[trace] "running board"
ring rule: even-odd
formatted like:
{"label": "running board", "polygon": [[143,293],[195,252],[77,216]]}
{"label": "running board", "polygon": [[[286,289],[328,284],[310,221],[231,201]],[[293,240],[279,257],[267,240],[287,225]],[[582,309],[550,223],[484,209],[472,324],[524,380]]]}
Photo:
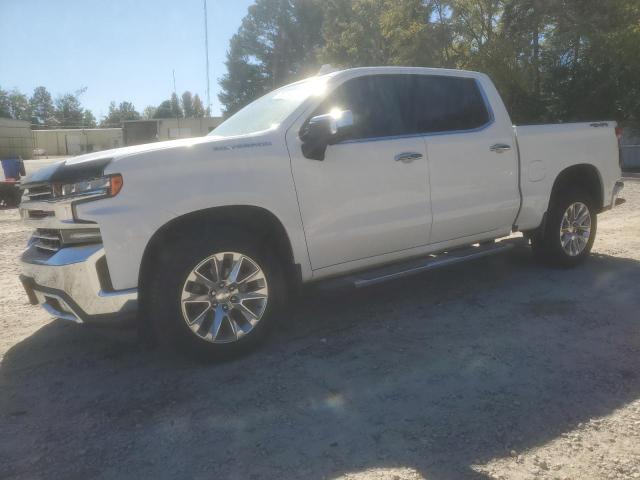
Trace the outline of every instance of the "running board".
{"label": "running board", "polygon": [[511,239],[500,242],[466,247],[418,259],[411,262],[406,262],[377,269],[364,272],[348,277],[356,288],[361,288],[396,279],[451,265],[497,254],[508,250],[521,243],[521,239]]}

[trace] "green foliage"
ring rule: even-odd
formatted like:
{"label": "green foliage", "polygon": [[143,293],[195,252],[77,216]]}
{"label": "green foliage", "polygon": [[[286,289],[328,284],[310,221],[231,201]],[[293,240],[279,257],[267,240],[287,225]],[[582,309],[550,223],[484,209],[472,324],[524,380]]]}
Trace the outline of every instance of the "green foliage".
{"label": "green foliage", "polygon": [[166,118],[201,118],[205,116],[206,112],[199,94],[192,95],[191,91],[184,91],[180,99],[174,92],[171,96],[169,100],[165,100],[157,107],[150,106],[145,109],[145,118],[161,119]]}
{"label": "green foliage", "polygon": [[193,97],[190,91],[185,91],[182,95],[182,106],[184,113],[185,118],[190,118],[194,116],[194,112]]}
{"label": "green foliage", "polygon": [[156,108],[152,118],[156,119],[171,118],[175,118],[172,111],[171,104],[170,100],[165,100]]}
{"label": "green foliage", "polygon": [[0,88],[0,117],[30,121],[31,119],[31,107],[26,96],[15,89],[8,92]]}
{"label": "green foliage", "polygon": [[68,93],[57,97],[54,104],[55,108],[54,118],[55,122],[61,128],[77,128],[82,126],[83,114],[83,109],[77,95],[75,94]]}
{"label": "green foliage", "polygon": [[137,120],[141,118],[140,114],[136,111],[134,106],[131,102],[125,101],[121,102],[118,106],[114,101],[110,102],[108,114],[100,123],[100,127],[120,127],[124,121]]}
{"label": "green foliage", "polygon": [[30,99],[30,106],[32,118],[32,123],[43,125],[48,124],[52,121],[55,111],[51,95],[44,86],[35,87],[33,94]]}
{"label": "green foliage", "polygon": [[218,96],[224,108],[224,114],[229,115],[256,98],[276,87],[312,73],[317,69],[317,52],[322,43],[321,31],[323,9],[321,0],[258,0],[249,10],[239,30],[231,39],[226,62],[227,72],[220,81],[222,91]]}
{"label": "green foliage", "polygon": [[97,124],[96,119],[92,112],[89,110],[85,110],[83,114],[83,122],[82,120],[83,127],[88,128],[96,128]]}
{"label": "green foliage", "polygon": [[13,119],[29,121],[31,120],[31,110],[29,102],[26,96],[18,91],[17,89],[14,89],[9,93],[8,97],[11,110],[11,115]]}
{"label": "green foliage", "polygon": [[149,104],[144,110],[142,115],[144,119],[151,119],[155,118],[156,110],[157,112],[157,107],[150,105]]}
{"label": "green foliage", "polygon": [[324,61],[339,65],[373,66],[378,65],[425,65],[432,64],[439,53],[424,46],[433,44],[432,39],[436,33],[428,20],[433,12],[433,6],[421,0],[329,0],[325,5],[323,32],[325,43],[321,51],[321,57]]}
{"label": "green foliage", "polygon": [[231,40],[226,62],[227,72],[221,81],[222,92],[219,97],[226,114],[232,113],[267,91],[312,72],[323,62],[343,67],[378,65],[395,65],[445,67],[477,70],[491,75],[516,123],[613,119],[628,123],[640,122],[640,56],[636,53],[640,40],[640,3],[636,0],[328,0],[322,1],[258,0],[250,9],[239,30]]}
{"label": "green foliage", "polygon": [[205,116],[205,109],[203,103],[198,94],[194,94],[196,95],[193,98],[193,116],[196,118],[201,118]]}
{"label": "green foliage", "polygon": [[184,117],[182,108],[180,102],[176,93],[172,93],[171,96],[169,103],[170,101],[171,118],[180,118]]}
{"label": "green foliage", "polygon": [[0,87],[0,118],[12,118],[11,113],[11,109],[9,99],[9,93],[4,90]]}
{"label": "green foliage", "polygon": [[[98,123],[92,112],[83,108],[79,98],[87,89],[82,88],[73,93],[67,93],[56,98],[55,103],[52,99],[51,95],[45,87],[40,86],[35,89],[30,99],[16,89],[7,91],[0,88],[0,117],[31,121],[31,123],[43,127],[72,128],[95,128]],[[209,114],[206,110],[198,94],[192,95],[191,91],[185,91],[179,99],[175,94],[158,106],[146,106],[143,115],[145,119],[186,117],[201,118]],[[143,118],[131,102],[123,101],[118,104],[112,101],[109,106],[108,113],[99,123],[100,127],[120,127],[124,121],[137,120]]]}

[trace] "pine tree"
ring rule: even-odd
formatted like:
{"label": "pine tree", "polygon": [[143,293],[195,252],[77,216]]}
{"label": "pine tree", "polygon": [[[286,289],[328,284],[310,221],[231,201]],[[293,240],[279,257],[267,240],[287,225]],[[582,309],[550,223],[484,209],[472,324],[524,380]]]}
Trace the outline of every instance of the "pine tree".
{"label": "pine tree", "polygon": [[193,98],[193,116],[196,118],[201,118],[205,116],[205,109],[201,99],[200,98],[198,94],[195,94]]}
{"label": "pine tree", "polygon": [[193,97],[190,91],[185,91],[182,95],[182,106],[184,113],[185,118],[191,118],[194,116],[194,112]]}
{"label": "pine tree", "polygon": [[317,63],[316,54],[321,45],[322,9],[320,0],[258,0],[249,9],[238,32],[231,39],[226,62],[227,72],[220,81],[222,92],[218,95],[225,115],[229,115],[248,103],[270,90],[317,71]]}
{"label": "pine tree", "polygon": [[0,88],[0,118],[11,118],[11,109],[8,92]]}
{"label": "pine tree", "polygon": [[176,93],[172,93],[171,96],[170,101],[171,117],[174,118],[180,118],[184,117],[182,108],[180,102]]}
{"label": "pine tree", "polygon": [[77,96],[68,92],[56,98],[55,103],[55,117],[61,128],[76,128],[82,125],[83,113],[83,109]]}
{"label": "pine tree", "polygon": [[82,124],[84,128],[96,128],[97,124],[96,119],[92,112],[88,109],[84,111],[83,117]]}
{"label": "pine tree", "polygon": [[171,105],[171,103],[169,100],[165,100],[156,108],[153,117],[155,119],[172,118],[173,116]]}
{"label": "pine tree", "polygon": [[33,94],[30,99],[30,107],[32,118],[32,123],[43,125],[50,124],[55,114],[55,110],[51,95],[44,86],[35,87]]}

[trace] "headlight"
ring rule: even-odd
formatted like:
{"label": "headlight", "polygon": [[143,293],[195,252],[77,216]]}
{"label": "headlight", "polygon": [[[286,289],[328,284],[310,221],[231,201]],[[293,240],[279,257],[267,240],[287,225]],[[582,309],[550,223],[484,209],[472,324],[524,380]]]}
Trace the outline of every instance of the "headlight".
{"label": "headlight", "polygon": [[54,184],[53,189],[54,198],[64,198],[76,196],[98,196],[111,197],[117,195],[120,191],[123,185],[123,180],[121,174],[117,174],[81,181],[73,183],[66,183]]}

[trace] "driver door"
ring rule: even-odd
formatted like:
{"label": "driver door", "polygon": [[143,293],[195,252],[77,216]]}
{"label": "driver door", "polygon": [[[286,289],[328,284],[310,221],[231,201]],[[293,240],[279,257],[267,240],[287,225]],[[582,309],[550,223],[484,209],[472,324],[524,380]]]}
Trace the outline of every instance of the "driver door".
{"label": "driver door", "polygon": [[315,270],[357,260],[369,259],[376,264],[375,258],[388,253],[405,251],[428,243],[432,217],[428,194],[429,182],[425,141],[421,136],[407,135],[403,108],[410,108],[411,96],[402,75],[376,75],[351,79],[337,87],[309,117],[328,113],[335,109],[352,111],[354,118],[354,126],[350,134],[339,143],[327,146],[324,161],[305,158],[302,152],[298,128],[291,128],[287,134],[287,144],[291,155],[292,169],[312,267]]}

